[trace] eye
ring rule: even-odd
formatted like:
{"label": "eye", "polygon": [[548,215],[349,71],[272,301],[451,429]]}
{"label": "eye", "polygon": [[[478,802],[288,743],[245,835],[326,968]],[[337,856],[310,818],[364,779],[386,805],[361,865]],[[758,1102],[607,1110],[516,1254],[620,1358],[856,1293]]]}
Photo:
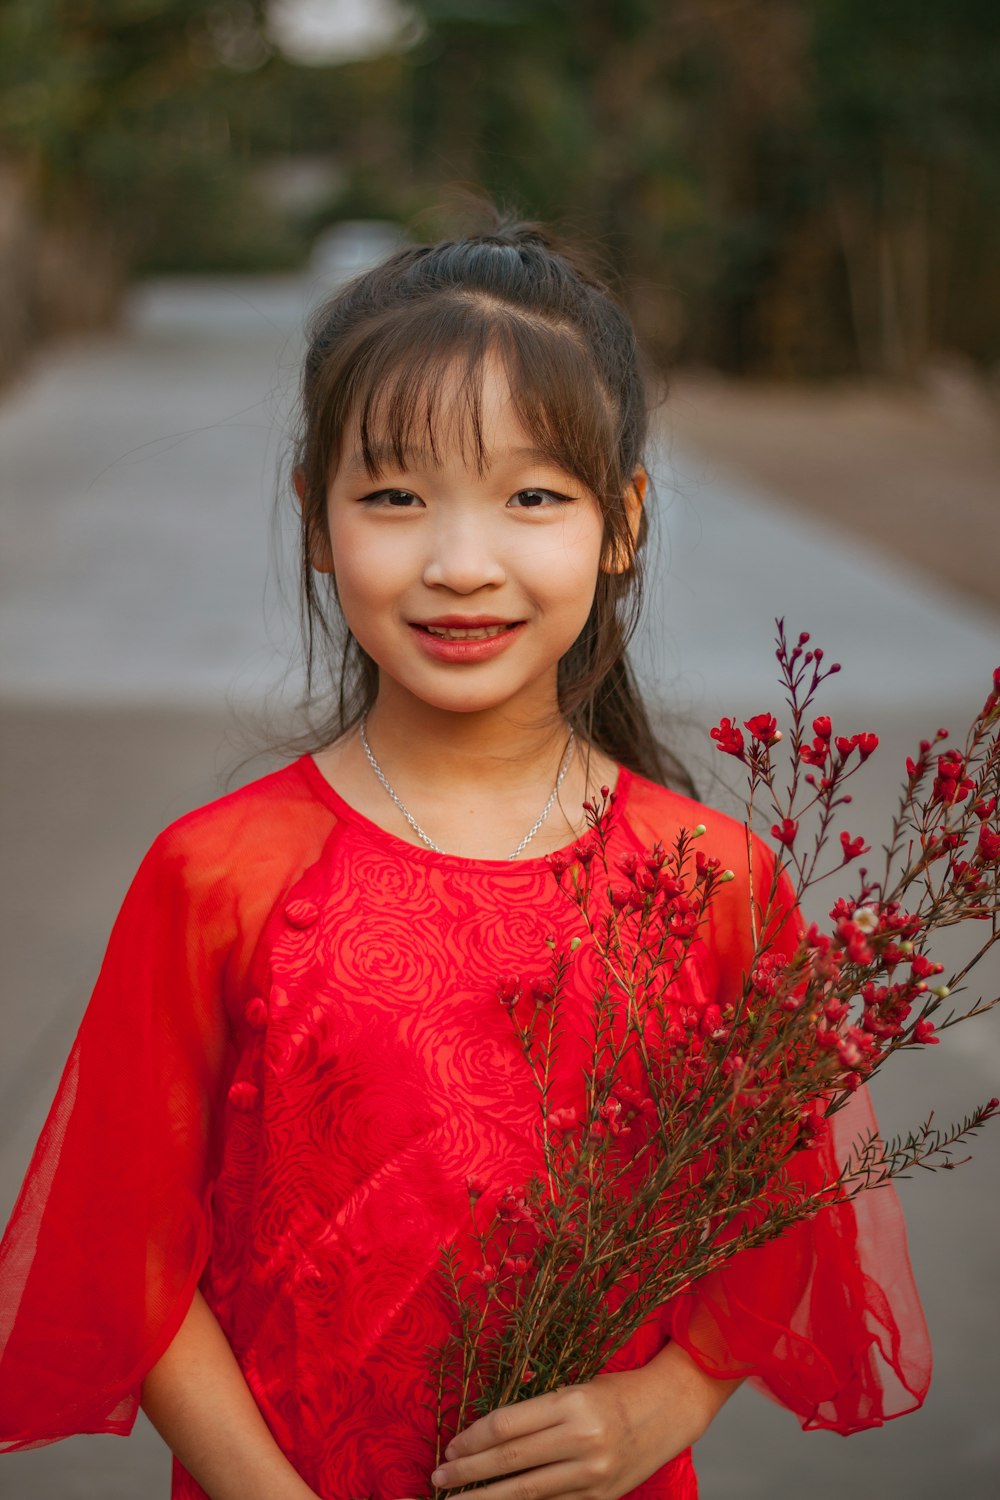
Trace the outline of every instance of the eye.
{"label": "eye", "polygon": [[418,498],[411,492],[400,489],[386,489],[366,496],[362,497],[360,503],[373,508],[385,499],[392,508],[411,508],[407,502]]}
{"label": "eye", "polygon": [[511,497],[512,500],[519,500],[526,497],[530,503],[525,506],[515,508],[536,509],[542,509],[546,500],[552,501],[556,506],[573,504],[572,499],[544,489],[535,488],[521,490]]}

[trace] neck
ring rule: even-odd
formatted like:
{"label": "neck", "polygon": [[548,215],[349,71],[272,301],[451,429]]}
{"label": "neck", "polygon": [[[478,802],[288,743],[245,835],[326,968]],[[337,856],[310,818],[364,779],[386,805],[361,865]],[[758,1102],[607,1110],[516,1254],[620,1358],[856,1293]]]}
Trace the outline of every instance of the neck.
{"label": "neck", "polygon": [[408,706],[387,701],[382,691],[367,717],[366,734],[375,757],[400,796],[405,797],[404,786],[418,792],[425,802],[481,799],[492,794],[506,798],[536,794],[540,786],[553,787],[569,744],[570,728],[555,706],[546,714],[534,714],[529,723],[523,707],[456,714],[416,700]]}

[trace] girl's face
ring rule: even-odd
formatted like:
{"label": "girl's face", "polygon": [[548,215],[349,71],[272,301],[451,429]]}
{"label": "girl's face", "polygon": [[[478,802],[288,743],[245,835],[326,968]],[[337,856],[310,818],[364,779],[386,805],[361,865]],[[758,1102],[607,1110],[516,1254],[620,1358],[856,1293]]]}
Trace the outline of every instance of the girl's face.
{"label": "girl's face", "polygon": [[[442,710],[465,713],[490,710],[520,700],[538,707],[555,702],[558,662],[580,634],[591,609],[601,560],[603,520],[598,500],[582,483],[539,453],[515,415],[503,365],[490,359],[483,368],[482,415],[484,466],[479,474],[473,453],[463,456],[457,434],[451,432],[446,392],[441,433],[435,434],[438,462],[426,451],[410,451],[401,469],[388,454],[381,477],[373,482],[360,459],[357,428],[345,433],[340,462],[328,485],[327,520],[338,597],[349,628],[380,669],[380,697],[393,688]],[[443,616],[486,617],[520,625],[500,651],[479,660],[448,661],[432,653],[420,625]]]}

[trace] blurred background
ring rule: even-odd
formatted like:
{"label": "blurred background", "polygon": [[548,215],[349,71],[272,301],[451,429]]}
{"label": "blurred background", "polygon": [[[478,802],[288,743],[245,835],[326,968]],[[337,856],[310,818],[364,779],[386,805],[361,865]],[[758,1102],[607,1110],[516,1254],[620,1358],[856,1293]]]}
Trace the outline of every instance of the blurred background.
{"label": "blurred background", "polygon": [[[0,8],[0,741],[5,1054],[0,1063],[0,1223],[12,1206],[126,888],[155,834],[179,815],[285,762],[277,744],[307,724],[296,618],[297,537],[286,471],[305,318],[324,294],[402,239],[432,240],[461,226],[467,189],[568,232],[603,257],[668,388],[655,430],[647,598],[631,655],[648,697],[708,801],[738,813],[738,783],[724,781],[705,730],[722,715],[782,709],[772,658],[775,615],[844,663],[823,697],[840,730],[875,729],[883,744],[856,790],[850,825],[880,843],[893,810],[904,756],[942,723],[960,734],[984,699],[1000,647],[1000,8],[986,0],[624,0],[417,0],[218,0],[4,0]],[[699,1447],[704,1500],[961,1497],[992,1500],[1000,1487],[1000,1313],[995,1285],[1000,1209],[999,1141],[986,1132],[961,1170],[900,1185],[935,1351],[935,1383],[922,1411],[852,1439],[801,1433],[787,1413],[742,1390]],[[169,1493],[168,1452],[141,1415],[131,1439],[83,1438],[0,1459],[0,1495],[16,1500],[114,1500]],[[936,1111],[948,1120],[1000,1088],[1000,1019],[974,1021],[876,1083],[876,1105],[887,1133]],[[999,992],[1000,968],[993,962],[976,990]],[[814,892],[818,918],[836,892]]]}

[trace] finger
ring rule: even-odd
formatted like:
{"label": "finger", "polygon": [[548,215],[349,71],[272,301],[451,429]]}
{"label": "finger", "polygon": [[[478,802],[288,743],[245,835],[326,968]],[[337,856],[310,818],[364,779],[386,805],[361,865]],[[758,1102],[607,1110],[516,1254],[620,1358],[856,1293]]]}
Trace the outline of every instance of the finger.
{"label": "finger", "polygon": [[484,1450],[506,1441],[555,1425],[560,1419],[562,1397],[550,1392],[516,1403],[496,1408],[471,1424],[452,1439],[445,1449],[445,1458],[463,1457],[471,1453]]}
{"label": "finger", "polygon": [[473,1492],[478,1500],[568,1500],[584,1491],[584,1475],[580,1463],[573,1461],[565,1461],[537,1467],[513,1477],[506,1477]]}
{"label": "finger", "polygon": [[514,1474],[578,1457],[579,1444],[568,1427],[555,1426],[521,1436],[513,1436],[489,1448],[448,1461],[432,1474],[432,1481],[438,1489],[448,1489],[486,1479]]}

